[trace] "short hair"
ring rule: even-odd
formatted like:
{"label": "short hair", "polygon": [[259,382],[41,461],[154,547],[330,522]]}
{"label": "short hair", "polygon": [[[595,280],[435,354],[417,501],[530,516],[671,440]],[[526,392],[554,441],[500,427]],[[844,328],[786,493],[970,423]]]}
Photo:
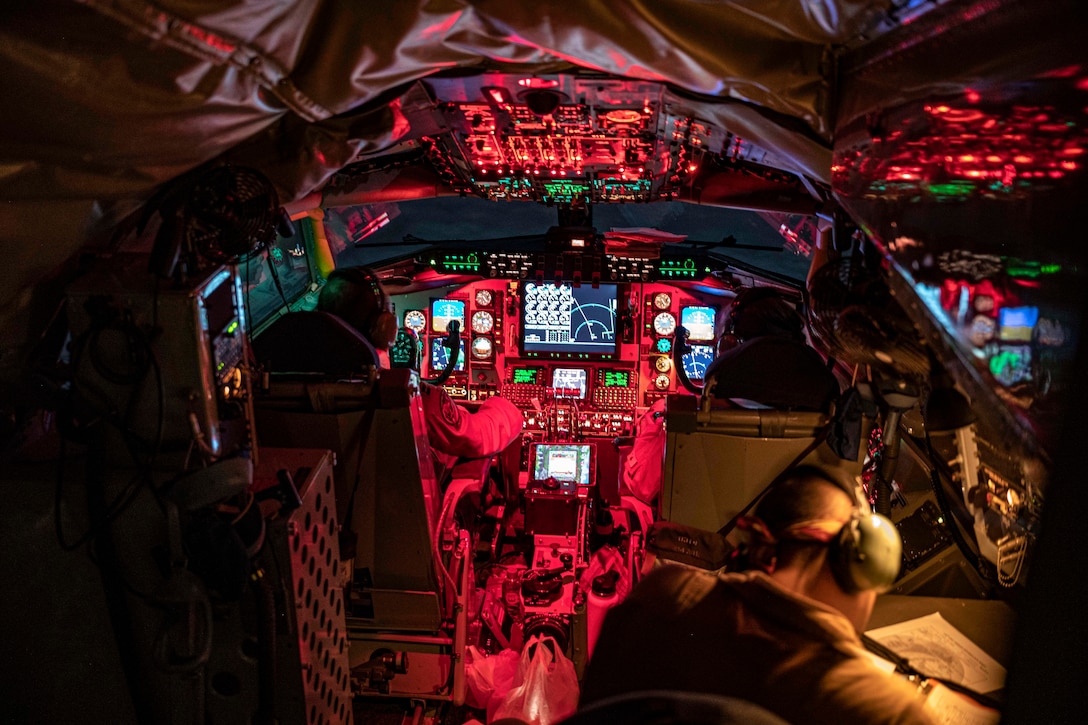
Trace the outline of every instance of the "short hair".
{"label": "short hair", "polygon": [[791,302],[785,299],[778,290],[766,287],[753,287],[742,290],[727,309],[724,329],[742,341],[758,337],[771,336],[805,342],[804,321]]}
{"label": "short hair", "polygon": [[841,501],[837,501],[836,491],[847,497],[852,507],[855,503],[850,484],[845,477],[816,466],[802,465],[783,473],[757,505],[753,514],[764,524],[771,535],[777,540],[776,554],[780,564],[787,564],[801,559],[810,560],[821,554],[824,544],[815,541],[779,538],[790,527],[803,522],[833,518],[841,509]]}
{"label": "short hair", "polygon": [[333,314],[342,319],[354,328],[372,343],[371,336],[374,322],[381,313],[386,310],[387,300],[376,277],[371,271],[363,267],[351,267],[333,271],[320,291],[316,309]]}

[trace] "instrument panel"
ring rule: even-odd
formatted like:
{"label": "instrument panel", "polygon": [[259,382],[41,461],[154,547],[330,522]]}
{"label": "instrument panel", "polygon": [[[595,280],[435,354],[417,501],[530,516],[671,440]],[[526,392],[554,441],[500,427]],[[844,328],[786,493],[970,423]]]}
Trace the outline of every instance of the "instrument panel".
{"label": "instrument panel", "polygon": [[691,351],[683,359],[689,378],[700,382],[713,358],[714,319],[729,298],[724,288],[719,295],[697,292],[667,282],[605,283],[545,282],[538,277],[519,279],[486,279],[393,297],[400,324],[419,335],[424,352],[420,371],[424,378],[436,378],[446,366],[450,351],[444,344],[449,322],[456,320],[461,326],[462,349],[456,368],[443,385],[452,398],[471,403],[501,394],[524,412],[526,433],[533,439],[612,437],[631,434],[639,414],[660,398],[671,393],[686,393],[678,381],[672,358],[673,337],[679,324],[688,328]]}

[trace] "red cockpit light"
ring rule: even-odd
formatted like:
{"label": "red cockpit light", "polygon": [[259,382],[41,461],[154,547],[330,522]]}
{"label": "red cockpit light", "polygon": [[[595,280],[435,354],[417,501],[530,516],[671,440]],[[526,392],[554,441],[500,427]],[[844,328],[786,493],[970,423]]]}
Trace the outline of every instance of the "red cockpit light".
{"label": "red cockpit light", "polygon": [[533,77],[519,79],[517,82],[519,86],[531,89],[548,89],[557,87],[559,84],[558,80]]}

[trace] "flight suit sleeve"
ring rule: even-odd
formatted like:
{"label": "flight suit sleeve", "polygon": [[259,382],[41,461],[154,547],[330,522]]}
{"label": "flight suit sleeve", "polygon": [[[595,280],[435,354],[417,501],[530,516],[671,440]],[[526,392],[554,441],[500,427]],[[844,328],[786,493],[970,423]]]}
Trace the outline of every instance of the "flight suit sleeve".
{"label": "flight suit sleeve", "polygon": [[519,409],[507,400],[500,397],[488,398],[474,414],[454,402],[443,388],[424,384],[421,391],[424,411],[424,418],[431,447],[439,452],[461,458],[479,458],[493,455],[501,451],[516,440],[522,429],[523,417]]}
{"label": "flight suit sleeve", "polygon": [[665,399],[661,398],[639,419],[632,448],[624,460],[619,494],[633,496],[647,505],[652,505],[661,490],[663,479],[663,466],[665,453],[666,435],[664,427]]}

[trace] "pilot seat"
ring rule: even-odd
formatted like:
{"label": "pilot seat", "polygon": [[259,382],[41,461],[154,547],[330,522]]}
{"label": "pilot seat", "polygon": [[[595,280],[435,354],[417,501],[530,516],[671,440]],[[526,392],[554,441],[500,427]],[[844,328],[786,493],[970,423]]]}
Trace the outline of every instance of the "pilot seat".
{"label": "pilot seat", "polygon": [[843,466],[860,474],[862,462],[844,461],[822,440],[832,419],[827,412],[732,408],[701,405],[697,398],[676,395],[668,397],[666,418],[667,438],[663,482],[658,514],[662,520],[711,532],[718,531],[755,499],[776,476],[790,466],[804,462]]}

